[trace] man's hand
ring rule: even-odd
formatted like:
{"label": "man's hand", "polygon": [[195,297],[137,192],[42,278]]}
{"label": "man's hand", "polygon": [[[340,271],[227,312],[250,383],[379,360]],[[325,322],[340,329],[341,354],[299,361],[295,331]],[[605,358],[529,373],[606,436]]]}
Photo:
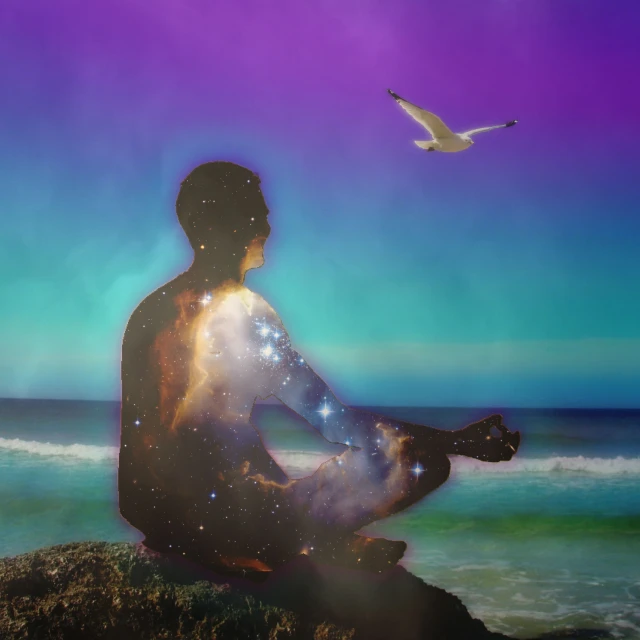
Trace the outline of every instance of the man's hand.
{"label": "man's hand", "polygon": [[509,461],[517,451],[520,443],[520,432],[512,433],[502,422],[503,416],[496,414],[468,426],[455,432],[457,439],[455,443],[455,454],[463,455],[490,462]]}

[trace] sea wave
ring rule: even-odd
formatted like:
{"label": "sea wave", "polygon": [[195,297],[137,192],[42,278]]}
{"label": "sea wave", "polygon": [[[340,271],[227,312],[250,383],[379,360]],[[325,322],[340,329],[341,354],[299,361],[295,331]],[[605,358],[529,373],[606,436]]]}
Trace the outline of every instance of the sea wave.
{"label": "sea wave", "polygon": [[640,458],[627,458],[620,456],[613,458],[574,456],[556,456],[544,458],[516,458],[510,461],[493,464],[456,456],[451,458],[454,471],[463,473],[494,474],[504,473],[529,474],[543,474],[566,473],[604,475],[640,475]]}
{"label": "sea wave", "polygon": [[10,439],[0,438],[0,450],[5,450],[40,456],[58,457],[68,459],[72,459],[85,460],[97,462],[117,459],[119,447],[80,444],[76,443],[68,445],[45,443],[37,441],[27,441],[19,439]]}
{"label": "sea wave", "polygon": [[[556,456],[545,458],[516,458],[508,462],[490,463],[457,456],[451,456],[453,470],[462,474],[497,474],[501,473],[522,474],[553,474],[558,473],[591,474],[611,476],[618,475],[640,475],[640,458],[627,458],[620,456],[613,458],[574,456]],[[303,452],[287,450],[271,452],[276,461],[292,476],[313,473],[321,463],[331,458],[331,455],[314,452]]]}
{"label": "sea wave", "polygon": [[[627,458],[620,456],[613,458],[574,456],[556,456],[544,458],[515,458],[511,461],[494,464],[457,456],[451,456],[453,472],[463,474],[551,474],[564,473],[614,476],[621,475],[640,475],[640,458]],[[118,460],[119,447],[81,444],[77,443],[67,445],[17,439],[0,438],[0,450],[10,451],[33,455],[100,462]],[[271,450],[272,455],[278,464],[292,477],[301,477],[314,473],[320,465],[333,457],[330,453],[315,451],[285,450]]]}

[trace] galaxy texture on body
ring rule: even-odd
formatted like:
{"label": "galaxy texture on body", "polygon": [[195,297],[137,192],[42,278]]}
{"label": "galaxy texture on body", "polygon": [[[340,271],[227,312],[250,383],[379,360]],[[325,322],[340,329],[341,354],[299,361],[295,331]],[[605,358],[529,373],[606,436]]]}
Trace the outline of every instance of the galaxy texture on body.
{"label": "galaxy texture on body", "polygon": [[[341,403],[329,386],[294,348],[282,320],[265,299],[243,285],[248,270],[262,267],[271,229],[258,175],[230,162],[208,162],[196,167],[182,182],[176,205],[177,216],[195,254],[191,267],[144,298],[133,312],[123,339],[121,376],[122,382],[121,441],[118,469],[119,511],[128,522],[145,534],[145,545],[157,551],[180,554],[205,565],[233,571],[268,571],[303,552],[317,559],[378,571],[390,568],[402,557],[407,544],[359,536],[357,529],[406,508],[439,487],[450,475],[449,454],[468,456],[486,462],[509,461],[517,451],[521,436],[505,427],[499,414],[455,431],[445,431],[392,419]],[[301,418],[341,450],[304,478],[291,478],[273,458],[254,419],[254,402],[272,398]]]}
{"label": "galaxy texture on body", "polygon": [[[276,308],[296,347],[350,404],[561,406],[638,406],[640,399],[640,305],[636,292],[640,269],[636,245],[640,232],[637,143],[640,138],[640,90],[634,78],[640,65],[640,8],[634,2],[572,1],[316,2],[311,7],[294,2],[106,1],[98,5],[65,0],[56,3],[5,1],[0,9],[0,75],[4,92],[0,103],[1,241],[0,396],[118,399],[120,346],[129,314],[144,296],[188,267],[193,255],[176,222],[174,203],[181,179],[198,163],[217,159],[238,162],[260,174],[274,230],[265,251],[265,266],[250,273],[246,284]],[[518,127],[489,134],[463,154],[425,154],[412,143],[424,134],[390,99],[387,88],[437,114],[456,131],[519,119]]]}

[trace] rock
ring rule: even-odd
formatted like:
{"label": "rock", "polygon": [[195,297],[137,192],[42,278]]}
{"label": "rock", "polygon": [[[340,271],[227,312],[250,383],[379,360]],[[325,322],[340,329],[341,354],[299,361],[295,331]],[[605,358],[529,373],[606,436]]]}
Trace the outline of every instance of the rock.
{"label": "rock", "polygon": [[497,639],[506,637],[488,632],[482,622],[473,619],[458,598],[425,583],[399,566],[381,575],[314,564],[305,555],[274,572],[259,583],[234,577],[215,575],[180,558],[157,554],[140,545],[126,543],[82,542],[47,548],[12,558],[0,559],[0,638],[59,639],[107,638],[120,640],[137,639],[254,639],[277,640],[287,638],[320,640],[375,639],[409,640],[420,639],[454,640]]}

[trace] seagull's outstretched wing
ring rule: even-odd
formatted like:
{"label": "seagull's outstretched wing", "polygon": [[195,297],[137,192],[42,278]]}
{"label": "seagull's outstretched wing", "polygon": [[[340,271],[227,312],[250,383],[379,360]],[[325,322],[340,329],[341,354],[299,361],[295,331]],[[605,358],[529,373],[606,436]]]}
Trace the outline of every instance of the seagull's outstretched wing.
{"label": "seagull's outstretched wing", "polygon": [[405,111],[424,127],[427,129],[434,139],[451,137],[455,135],[436,115],[420,108],[413,104],[405,100],[389,89],[388,92]]}
{"label": "seagull's outstretched wing", "polygon": [[466,132],[462,135],[471,136],[476,134],[493,130],[503,128],[514,126],[517,122],[517,120],[513,120],[505,124],[475,129]]}

